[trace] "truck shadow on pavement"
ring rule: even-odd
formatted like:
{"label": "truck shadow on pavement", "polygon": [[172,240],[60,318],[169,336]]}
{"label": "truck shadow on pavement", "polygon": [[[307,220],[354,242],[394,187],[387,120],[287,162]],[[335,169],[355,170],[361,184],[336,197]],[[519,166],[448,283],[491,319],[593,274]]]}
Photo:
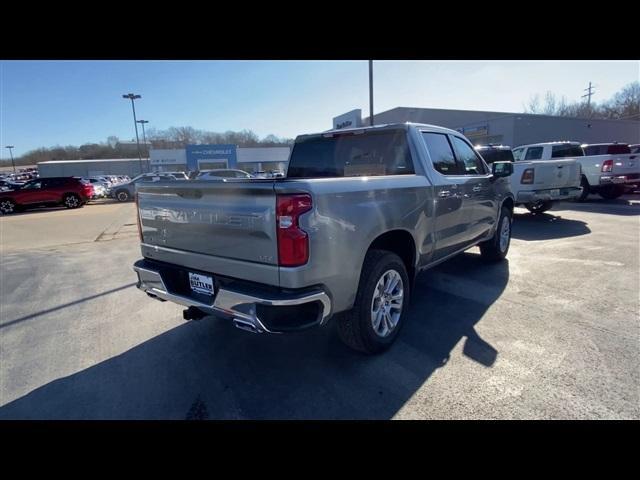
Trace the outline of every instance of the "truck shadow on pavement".
{"label": "truck shadow on pavement", "polygon": [[[418,277],[404,328],[391,350],[380,356],[365,356],[349,350],[337,337],[334,326],[287,336],[255,335],[235,329],[229,322],[209,318],[180,325],[129,350],[77,373],[53,381],[0,408],[0,419],[388,419],[395,415],[437,369],[446,367],[452,350],[464,339],[463,358],[488,369],[494,364],[499,352],[476,333],[475,326],[504,290],[509,278],[508,262],[486,265],[477,254],[465,253]],[[421,395],[429,395],[429,386],[422,388]],[[465,293],[473,289],[471,297]]]}
{"label": "truck shadow on pavement", "polygon": [[512,228],[512,237],[516,239],[531,241],[537,241],[571,237],[589,234],[591,231],[584,221],[562,218],[562,216],[551,213],[525,214],[515,213]]}

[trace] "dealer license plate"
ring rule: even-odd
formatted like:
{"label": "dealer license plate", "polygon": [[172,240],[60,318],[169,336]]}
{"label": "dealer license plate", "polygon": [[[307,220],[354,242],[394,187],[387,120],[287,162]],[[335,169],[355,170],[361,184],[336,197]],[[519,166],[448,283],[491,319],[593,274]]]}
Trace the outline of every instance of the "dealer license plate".
{"label": "dealer license plate", "polygon": [[189,278],[191,290],[195,292],[209,295],[213,295],[214,290],[213,287],[213,277],[190,272],[189,273]]}

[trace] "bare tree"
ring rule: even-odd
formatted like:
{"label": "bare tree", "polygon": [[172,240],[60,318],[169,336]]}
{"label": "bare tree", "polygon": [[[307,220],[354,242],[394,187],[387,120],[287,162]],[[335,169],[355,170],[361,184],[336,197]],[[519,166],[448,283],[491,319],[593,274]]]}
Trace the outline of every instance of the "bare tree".
{"label": "bare tree", "polygon": [[627,85],[609,100],[599,104],[580,101],[568,103],[564,95],[559,101],[551,91],[546,92],[543,106],[540,105],[540,97],[537,93],[531,97],[524,109],[525,113],[587,118],[622,119],[640,119],[640,82],[636,81]]}

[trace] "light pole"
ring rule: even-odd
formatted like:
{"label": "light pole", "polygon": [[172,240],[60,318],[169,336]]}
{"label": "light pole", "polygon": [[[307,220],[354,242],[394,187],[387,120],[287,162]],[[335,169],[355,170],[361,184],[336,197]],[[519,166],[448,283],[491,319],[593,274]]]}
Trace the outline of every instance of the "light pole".
{"label": "light pole", "polygon": [[132,93],[128,93],[121,96],[126,99],[130,99],[131,101],[133,113],[134,120],[134,124],[136,136],[137,149],[139,157],[140,173],[143,173],[142,161],[139,143],[139,138],[137,126],[137,122],[135,110],[134,99],[140,99],[142,95],[136,95]]}
{"label": "light pole", "polygon": [[145,124],[150,122],[146,120],[137,120],[137,123],[139,123],[142,125],[143,135],[143,142],[145,146],[145,149],[147,149],[147,170],[149,170],[149,151],[146,140],[145,125]]}
{"label": "light pole", "polygon": [[369,59],[369,82],[370,116],[370,126],[374,126],[373,107],[373,61]]}
{"label": "light pole", "polygon": [[13,145],[9,145],[5,147],[5,148],[9,149],[12,163],[14,175],[16,172],[16,170],[14,160],[12,153],[12,149],[15,147]]}

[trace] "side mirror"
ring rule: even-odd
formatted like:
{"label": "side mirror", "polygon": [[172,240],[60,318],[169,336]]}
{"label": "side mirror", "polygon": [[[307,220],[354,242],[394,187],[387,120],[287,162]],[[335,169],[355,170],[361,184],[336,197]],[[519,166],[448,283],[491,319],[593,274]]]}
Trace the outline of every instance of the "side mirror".
{"label": "side mirror", "polygon": [[496,162],[492,163],[492,175],[497,178],[508,177],[513,174],[513,162]]}

